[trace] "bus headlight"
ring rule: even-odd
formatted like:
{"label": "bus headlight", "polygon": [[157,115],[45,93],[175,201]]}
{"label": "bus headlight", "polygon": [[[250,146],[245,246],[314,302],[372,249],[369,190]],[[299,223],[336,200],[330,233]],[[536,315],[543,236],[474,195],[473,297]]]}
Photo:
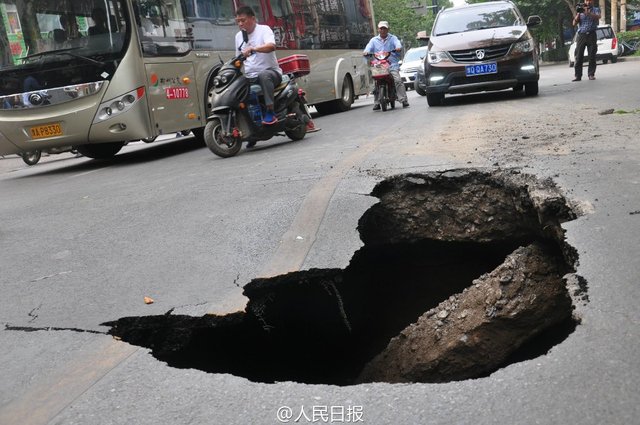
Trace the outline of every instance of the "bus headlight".
{"label": "bus headlight", "polygon": [[103,102],[99,107],[93,122],[94,124],[107,120],[124,113],[131,109],[135,103],[143,97],[145,92],[144,86],[142,86],[117,98]]}

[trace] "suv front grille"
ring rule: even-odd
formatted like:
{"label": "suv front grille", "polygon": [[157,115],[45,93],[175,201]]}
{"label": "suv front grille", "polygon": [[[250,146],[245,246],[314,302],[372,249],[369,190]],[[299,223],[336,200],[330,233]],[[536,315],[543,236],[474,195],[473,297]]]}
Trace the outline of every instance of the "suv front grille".
{"label": "suv front grille", "polygon": [[512,73],[508,71],[502,72],[496,74],[492,74],[482,75],[471,77],[453,77],[450,83],[450,86],[455,86],[473,83],[481,83],[497,81],[502,81],[514,78]]}
{"label": "suv front grille", "polygon": [[[492,46],[484,48],[470,49],[467,50],[451,51],[449,53],[456,62],[475,62],[479,60],[493,60],[505,56],[508,52],[512,44],[505,44],[507,45]],[[480,50],[484,50],[484,57],[478,60],[476,52]]]}

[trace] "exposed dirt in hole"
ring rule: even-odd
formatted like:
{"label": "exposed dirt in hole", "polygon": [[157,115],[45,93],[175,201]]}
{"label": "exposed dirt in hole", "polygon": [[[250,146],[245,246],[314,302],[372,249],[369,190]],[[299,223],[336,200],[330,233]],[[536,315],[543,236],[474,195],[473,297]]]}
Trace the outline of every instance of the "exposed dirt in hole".
{"label": "exposed dirt in hole", "polygon": [[[245,311],[223,316],[188,317],[172,315],[124,318],[104,324],[112,327],[110,333],[130,343],[151,348],[154,356],[170,365],[238,375],[258,382],[292,381],[344,385],[372,381],[405,382],[440,382],[484,376],[512,362],[540,355],[567,337],[576,325],[564,276],[573,272],[577,259],[576,251],[565,243],[561,223],[575,216],[552,182],[513,172],[490,173],[474,170],[460,170],[443,173],[409,174],[390,178],[377,185],[372,194],[381,200],[364,214],[358,228],[364,244],[345,269],[313,269],[265,279],[254,279],[243,288],[249,300]],[[587,286],[578,284],[573,287],[574,295],[584,294]]]}

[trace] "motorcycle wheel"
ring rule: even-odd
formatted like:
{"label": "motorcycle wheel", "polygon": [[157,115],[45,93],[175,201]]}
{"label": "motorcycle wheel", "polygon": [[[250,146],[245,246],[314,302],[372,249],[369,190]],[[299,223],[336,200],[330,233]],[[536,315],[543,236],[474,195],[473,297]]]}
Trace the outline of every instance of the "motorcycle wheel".
{"label": "motorcycle wheel", "polygon": [[293,141],[302,140],[305,136],[307,131],[307,127],[304,119],[304,115],[306,115],[305,108],[301,103],[295,102],[290,108],[290,112],[294,112],[297,118],[301,124],[293,128],[285,129],[285,134]]}
{"label": "motorcycle wheel", "polygon": [[379,102],[382,110],[384,113],[387,109],[387,104],[388,100],[387,95],[387,90],[386,86],[382,85],[379,89]]}
{"label": "motorcycle wheel", "polygon": [[292,141],[296,141],[300,140],[304,138],[306,134],[306,125],[303,123],[295,128],[286,130],[285,131],[286,136],[290,138]]}
{"label": "motorcycle wheel", "polygon": [[216,118],[212,118],[207,124],[204,129],[204,139],[207,146],[213,153],[223,158],[231,157],[235,155],[240,151],[242,143],[239,138],[231,138],[223,136],[223,131],[220,119]]}
{"label": "motorcycle wheel", "polygon": [[395,87],[395,85],[389,87],[389,101],[390,107],[391,109],[395,109],[395,103],[397,99],[397,93]]}
{"label": "motorcycle wheel", "polygon": [[31,166],[37,164],[41,158],[41,151],[37,150],[33,150],[35,151],[24,152],[21,156],[23,160],[26,164]]}

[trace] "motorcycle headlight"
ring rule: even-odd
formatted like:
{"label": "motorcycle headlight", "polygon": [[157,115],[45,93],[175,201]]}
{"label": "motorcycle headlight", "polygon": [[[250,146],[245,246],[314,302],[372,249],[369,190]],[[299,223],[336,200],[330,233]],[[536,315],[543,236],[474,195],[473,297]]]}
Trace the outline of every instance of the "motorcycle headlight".
{"label": "motorcycle headlight", "polygon": [[427,60],[429,64],[436,64],[443,61],[450,61],[449,57],[447,53],[443,51],[430,51],[427,56]]}
{"label": "motorcycle headlight", "polygon": [[233,71],[224,71],[226,72],[221,72],[219,75],[214,78],[214,87],[219,88],[226,86],[226,85],[232,81],[236,73]]}
{"label": "motorcycle headlight", "polygon": [[513,44],[512,47],[512,53],[527,53],[533,51],[534,47],[534,42],[530,39],[522,41]]}

